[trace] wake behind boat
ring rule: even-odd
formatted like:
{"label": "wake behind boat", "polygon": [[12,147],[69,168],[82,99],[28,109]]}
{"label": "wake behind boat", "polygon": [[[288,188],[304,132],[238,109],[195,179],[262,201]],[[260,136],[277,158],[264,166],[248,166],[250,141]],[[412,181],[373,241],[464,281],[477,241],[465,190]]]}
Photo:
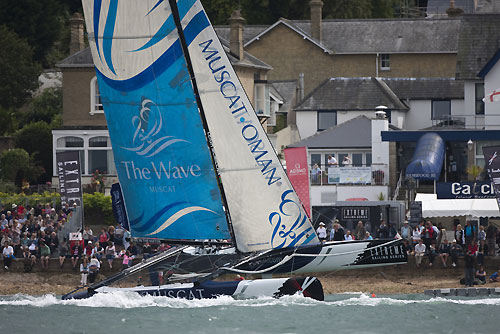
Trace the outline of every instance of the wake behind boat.
{"label": "wake behind boat", "polygon": [[[398,240],[353,241],[321,243],[270,142],[199,0],[143,0],[139,1],[83,0],[88,37],[95,65],[102,102],[107,122],[121,191],[113,192],[113,199],[119,198],[121,224],[129,226],[132,238],[159,239],[178,243],[195,244],[200,240],[231,240],[237,251],[236,256],[223,263],[206,258],[205,264],[210,267],[213,276],[229,272],[269,276],[278,273],[315,272],[367,266],[406,263],[406,256]],[[242,283],[215,283],[205,278],[194,280],[192,289],[205,284],[207,291],[213,288],[225,295],[226,284],[237,291]],[[247,290],[253,287],[276,294],[276,288],[287,281],[266,280],[247,282]],[[196,262],[205,255],[172,253],[160,255],[164,264],[173,261],[178,269],[179,256],[187,256],[186,264]],[[100,286],[89,288],[89,294],[107,291],[103,287],[113,282],[107,278]],[[136,292],[159,291],[159,287],[135,288]],[[296,291],[304,290],[307,279],[296,285]],[[164,295],[177,288],[166,285]],[[141,268],[157,265],[147,261]]]}

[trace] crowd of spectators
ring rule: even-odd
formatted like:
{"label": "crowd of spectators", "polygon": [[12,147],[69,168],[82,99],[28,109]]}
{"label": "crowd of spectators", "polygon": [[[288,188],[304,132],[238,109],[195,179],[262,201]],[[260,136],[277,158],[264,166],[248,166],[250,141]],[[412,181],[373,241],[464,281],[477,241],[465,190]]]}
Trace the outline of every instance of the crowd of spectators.
{"label": "crowd of spectators", "polygon": [[60,241],[64,239],[63,228],[66,223],[68,218],[72,215],[74,208],[70,208],[67,203],[57,211],[48,203],[44,205],[40,203],[36,207],[24,206],[13,204],[8,209],[0,205],[0,232],[1,238],[0,243],[4,257],[4,269],[8,271],[12,260],[18,257],[26,259],[27,265],[32,266],[39,262],[43,271],[48,268],[48,260],[52,254],[55,254],[60,246]]}
{"label": "crowd of spectators", "polygon": [[103,228],[95,234],[89,226],[85,226],[81,232],[81,241],[69,240],[69,236],[64,227],[76,208],[65,204],[58,211],[48,203],[44,205],[40,204],[35,207],[24,207],[14,204],[10,208],[0,207],[0,244],[2,248],[4,270],[9,270],[13,259],[24,259],[24,272],[29,272],[37,265],[42,272],[48,270],[50,263],[49,259],[58,259],[57,264],[61,268],[68,262],[73,270],[81,273],[81,284],[93,283],[103,263],[112,269],[115,258],[120,257],[124,268],[132,265],[135,258],[142,253],[145,258],[158,251],[166,250],[171,247],[165,244],[153,245],[147,242],[140,248],[131,241],[129,232],[125,230],[119,225]]}
{"label": "crowd of spectators", "polygon": [[[424,261],[429,268],[437,264],[445,268],[449,266],[456,268],[459,264],[458,259],[463,257],[465,279],[463,281],[466,286],[471,286],[475,284],[483,284],[487,282],[487,274],[484,268],[485,260],[488,256],[493,256],[497,254],[495,248],[497,243],[500,250],[500,232],[492,223],[486,227],[478,226],[470,221],[466,221],[464,226],[457,224],[453,231],[447,232],[440,223],[436,224],[429,220],[423,220],[412,228],[406,220],[398,230],[383,220],[376,229],[374,237],[378,239],[402,239],[404,251],[410,256],[414,256],[416,266],[421,267]],[[345,230],[336,219],[328,230],[326,223],[320,222],[316,231],[321,242],[330,241],[359,240],[373,240],[372,236],[362,221],[358,222],[354,231]],[[499,281],[498,272],[490,275],[489,279],[493,281]]]}
{"label": "crowd of spectators", "polygon": [[[451,261],[451,267],[458,267],[458,257],[463,257],[464,261],[464,276],[463,283],[467,286],[486,283],[487,274],[484,267],[486,257],[496,255],[495,246],[498,243],[500,247],[500,234],[497,228],[491,222],[486,228],[483,226],[478,226],[470,221],[466,221],[464,226],[457,224],[453,231],[447,232],[439,222],[437,226],[430,220],[426,221],[422,220],[419,224],[411,228],[406,221],[400,229],[400,235],[404,240],[404,247],[407,254],[415,256],[415,262],[417,267],[421,267],[423,258],[427,256],[427,265],[432,268],[437,258],[441,266],[446,268]],[[451,235],[452,241],[448,240]]]}

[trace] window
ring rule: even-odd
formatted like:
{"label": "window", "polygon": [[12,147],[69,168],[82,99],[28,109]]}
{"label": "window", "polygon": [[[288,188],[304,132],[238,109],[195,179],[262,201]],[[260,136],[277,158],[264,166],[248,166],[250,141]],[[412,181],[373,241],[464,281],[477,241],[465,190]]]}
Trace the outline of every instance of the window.
{"label": "window", "polygon": [[56,152],[71,151],[79,150],[82,175],[89,175],[98,170],[109,175],[116,175],[116,167],[115,167],[111,144],[106,132],[102,131],[90,133],[92,131],[83,131],[73,136],[65,134],[68,132],[57,134],[55,132],[58,130],[54,130],[54,135],[56,140]]}
{"label": "window", "polygon": [[352,156],[352,165],[355,166],[363,166],[363,162],[362,160],[363,154],[361,153],[353,153]]}
{"label": "window", "polygon": [[366,164],[367,168],[369,166],[371,166],[372,162],[372,154],[370,153],[366,153]]}
{"label": "window", "polygon": [[97,77],[93,77],[90,83],[90,94],[91,98],[90,105],[90,114],[92,115],[96,113],[103,113],[103,107],[99,90],[98,86]]}
{"label": "window", "polygon": [[390,70],[390,55],[388,54],[381,54],[380,57],[380,66],[381,70]]}
{"label": "window", "polygon": [[84,146],[84,141],[82,138],[70,136],[59,138],[57,140],[57,152],[74,151],[78,151],[79,153],[80,162],[81,174],[85,174],[85,156],[83,148]]}
{"label": "window", "polygon": [[336,111],[318,111],[317,131],[322,131],[336,125],[337,123],[337,115]]}
{"label": "window", "polygon": [[451,113],[451,101],[449,100],[434,100],[436,101],[432,101],[432,119],[435,120],[441,120],[448,119]]}
{"label": "window", "polygon": [[484,115],[485,107],[483,100],[483,99],[485,95],[484,87],[484,83],[476,83],[475,86],[475,114],[478,115]]}
{"label": "window", "polygon": [[94,172],[98,169],[101,173],[110,174],[116,174],[110,142],[108,137],[102,136],[98,136],[89,139],[88,159],[88,170],[89,174]]}
{"label": "window", "polygon": [[255,110],[258,116],[265,116],[270,117],[270,93],[269,84],[261,82],[256,82],[254,86],[254,102]]}

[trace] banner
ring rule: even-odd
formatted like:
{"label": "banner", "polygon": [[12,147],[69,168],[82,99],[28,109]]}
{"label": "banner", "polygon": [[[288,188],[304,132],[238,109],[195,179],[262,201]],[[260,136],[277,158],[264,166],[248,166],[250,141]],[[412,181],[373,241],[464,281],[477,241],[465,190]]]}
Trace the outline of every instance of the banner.
{"label": "banner", "polygon": [[112,208],[115,219],[125,230],[130,231],[130,228],[126,209],[122,192],[121,187],[119,183],[112,184],[111,190]]}
{"label": "banner", "polygon": [[309,218],[311,217],[311,210],[309,188],[309,175],[307,161],[307,153],[305,147],[298,147],[296,148],[286,148],[284,151],[287,168],[287,174],[298,196],[304,207]]}
{"label": "banner", "polygon": [[343,184],[370,184],[372,180],[372,176],[371,167],[329,167],[328,170],[328,184],[336,184],[338,183]]}
{"label": "banner", "polygon": [[495,198],[494,188],[490,181],[478,181],[474,182],[441,182],[437,183],[436,191],[438,199],[452,199],[491,198]]}
{"label": "banner", "polygon": [[82,197],[81,174],[79,154],[79,151],[69,151],[65,152],[56,152],[57,172],[59,180],[61,202],[65,202],[72,206],[74,202],[80,207],[82,204]]}
{"label": "banner", "polygon": [[370,219],[370,208],[368,207],[342,207],[342,220],[365,220],[365,221]]}
{"label": "banner", "polygon": [[483,153],[485,160],[485,167],[488,173],[490,180],[493,185],[493,190],[496,197],[498,205],[500,209],[500,156],[499,158],[500,150],[500,146],[491,146],[487,147],[483,147]]}

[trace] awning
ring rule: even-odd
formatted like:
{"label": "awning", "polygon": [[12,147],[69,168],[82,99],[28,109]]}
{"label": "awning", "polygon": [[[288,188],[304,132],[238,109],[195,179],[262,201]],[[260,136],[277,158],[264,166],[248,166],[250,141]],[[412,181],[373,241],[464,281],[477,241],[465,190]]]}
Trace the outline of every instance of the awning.
{"label": "awning", "polygon": [[450,217],[461,216],[484,217],[500,217],[500,211],[497,202],[495,198],[479,199],[437,199],[437,194],[417,194],[415,200],[416,201],[422,201],[422,217],[426,218],[435,217]]}
{"label": "awning", "polygon": [[406,169],[406,177],[422,180],[438,180],[440,175],[444,157],[445,149],[445,144],[442,138],[437,133],[426,133],[418,141],[412,160]]}

